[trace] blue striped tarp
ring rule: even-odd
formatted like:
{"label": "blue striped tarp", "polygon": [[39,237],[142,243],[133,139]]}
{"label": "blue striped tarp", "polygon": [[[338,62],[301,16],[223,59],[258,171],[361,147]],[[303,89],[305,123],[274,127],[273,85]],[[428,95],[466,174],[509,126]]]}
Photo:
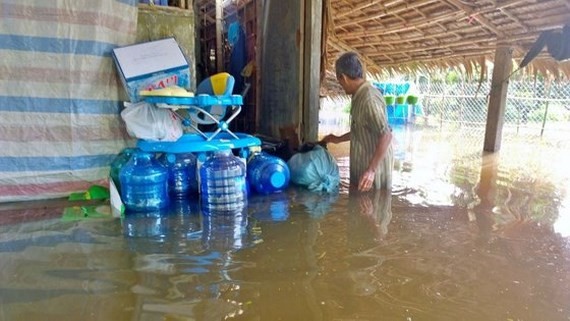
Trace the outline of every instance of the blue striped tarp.
{"label": "blue striped tarp", "polygon": [[120,118],[122,85],[118,79],[111,54],[112,49],[134,43],[136,35],[137,0],[64,1],[5,0],[0,3],[1,22],[0,27],[0,114],[0,202],[48,198],[66,196],[73,192],[85,190],[92,184],[106,184],[110,162],[115,155],[130,142]]}

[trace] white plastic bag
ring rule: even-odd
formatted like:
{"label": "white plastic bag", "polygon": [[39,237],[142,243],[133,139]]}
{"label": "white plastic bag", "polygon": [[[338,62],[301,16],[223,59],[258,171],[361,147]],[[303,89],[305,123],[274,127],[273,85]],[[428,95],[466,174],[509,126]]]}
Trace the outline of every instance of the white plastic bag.
{"label": "white plastic bag", "polygon": [[183,129],[180,118],[171,110],[159,108],[146,102],[132,103],[124,102],[125,108],[120,114],[125,123],[127,128],[127,132],[132,136],[140,139],[160,141],[176,141],[183,135]]}

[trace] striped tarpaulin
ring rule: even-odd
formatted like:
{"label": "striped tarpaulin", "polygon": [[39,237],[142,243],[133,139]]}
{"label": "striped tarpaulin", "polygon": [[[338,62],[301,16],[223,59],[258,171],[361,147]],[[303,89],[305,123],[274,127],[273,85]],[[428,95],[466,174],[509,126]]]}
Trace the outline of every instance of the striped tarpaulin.
{"label": "striped tarpaulin", "polygon": [[68,195],[72,192],[82,191],[94,184],[106,184],[110,162],[129,140],[119,115],[124,95],[111,55],[113,48],[135,43],[138,0],[83,0],[63,1],[3,0],[0,4],[0,202],[59,197]]}

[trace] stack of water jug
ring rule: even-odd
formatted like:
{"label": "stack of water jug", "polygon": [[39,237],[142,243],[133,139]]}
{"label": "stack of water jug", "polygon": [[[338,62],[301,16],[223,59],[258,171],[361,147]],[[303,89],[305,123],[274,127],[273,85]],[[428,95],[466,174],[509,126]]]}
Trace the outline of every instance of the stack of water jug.
{"label": "stack of water jug", "polygon": [[253,147],[248,160],[235,156],[230,149],[196,154],[190,153],[155,153],[145,152],[135,148],[126,148],[112,161],[110,176],[117,187],[127,211],[136,212],[158,211],[168,208],[173,200],[199,198],[203,212],[209,213],[241,211],[247,205],[248,193],[250,189],[260,194],[279,193],[288,187],[290,175],[288,166],[282,159],[265,153],[258,147]]}

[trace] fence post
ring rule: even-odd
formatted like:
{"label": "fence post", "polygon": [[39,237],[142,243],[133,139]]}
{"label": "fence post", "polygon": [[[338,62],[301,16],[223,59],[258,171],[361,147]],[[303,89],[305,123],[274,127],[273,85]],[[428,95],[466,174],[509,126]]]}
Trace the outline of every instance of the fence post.
{"label": "fence post", "polygon": [[461,83],[462,85],[461,94],[462,96],[460,105],[459,122],[459,127],[462,128],[463,126],[463,122],[465,121],[464,116],[464,108],[466,104],[465,91],[465,81],[463,78]]}
{"label": "fence post", "polygon": [[543,118],[541,130],[540,135],[540,137],[542,137],[544,132],[546,120],[547,117],[550,100],[550,93],[552,85],[551,82],[546,82],[546,87],[547,85],[545,99],[546,100],[545,105],[545,110]]}
{"label": "fence post", "polygon": [[444,83],[442,94],[442,104],[440,112],[440,131],[442,130],[443,126],[443,117],[445,109],[446,93],[447,89],[447,85],[448,84]]}
{"label": "fence post", "polygon": [[[517,136],[519,135],[520,125],[521,123],[520,118],[521,120],[520,113],[521,115],[520,109],[518,104],[514,103],[513,105],[515,106],[517,113],[517,121],[516,132]],[[522,83],[519,82],[512,84],[515,89],[515,92],[517,92],[520,90],[521,84]],[[510,95],[507,92],[507,102],[510,100],[508,96]],[[508,107],[508,102],[507,105]]]}

